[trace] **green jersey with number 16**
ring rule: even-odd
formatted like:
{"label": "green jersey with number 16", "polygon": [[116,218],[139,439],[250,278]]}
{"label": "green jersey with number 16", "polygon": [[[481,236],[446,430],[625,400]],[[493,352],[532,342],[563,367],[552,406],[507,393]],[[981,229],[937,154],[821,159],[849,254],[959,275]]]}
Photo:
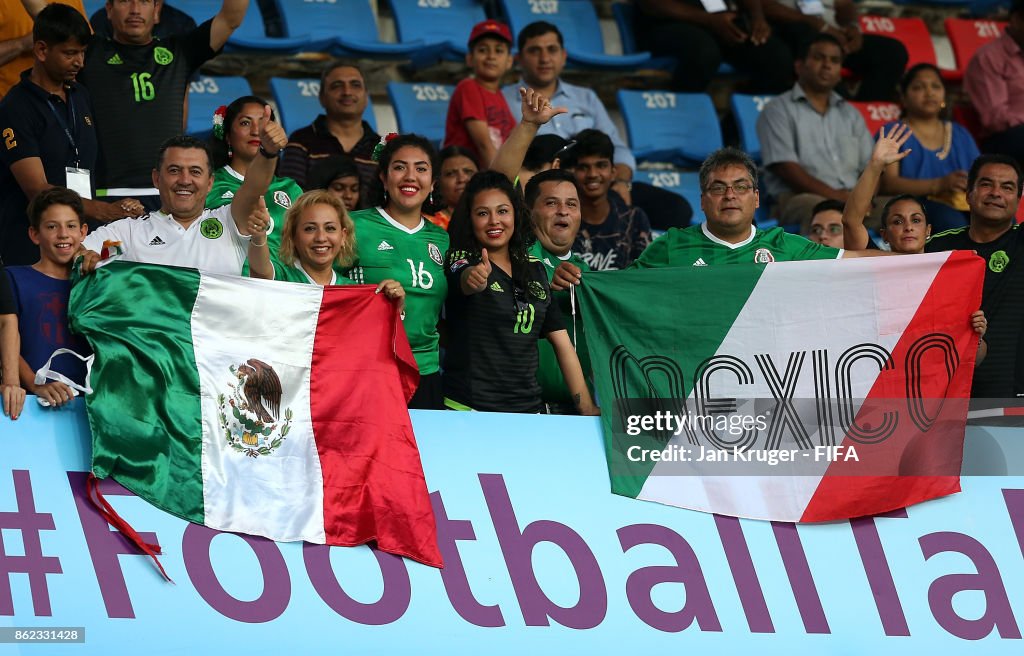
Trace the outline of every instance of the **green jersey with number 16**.
{"label": "green jersey with number 16", "polygon": [[406,317],[404,323],[407,335],[422,376],[436,373],[439,369],[437,324],[441,309],[447,295],[447,282],[444,274],[443,259],[449,247],[449,236],[444,230],[424,219],[413,229],[406,228],[378,207],[350,213],[356,229],[357,264],[347,275],[358,284],[378,283],[386,279],[394,279],[402,284],[406,292]]}

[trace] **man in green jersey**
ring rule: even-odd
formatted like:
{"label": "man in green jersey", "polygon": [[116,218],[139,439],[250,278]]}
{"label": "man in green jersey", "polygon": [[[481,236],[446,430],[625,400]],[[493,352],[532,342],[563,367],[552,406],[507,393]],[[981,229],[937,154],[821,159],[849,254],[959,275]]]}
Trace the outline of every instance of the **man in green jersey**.
{"label": "man in green jersey", "polygon": [[[530,210],[537,241],[529,248],[529,254],[542,262],[550,280],[554,299],[558,304],[579,358],[585,376],[589,381],[591,369],[583,331],[583,323],[577,320],[575,304],[570,288],[580,280],[581,272],[591,270],[581,257],[570,250],[581,225],[581,216],[579,192],[574,175],[563,169],[549,169],[532,176],[525,189],[525,199]],[[570,395],[553,349],[545,339],[538,342],[539,356],[537,376],[542,392],[542,399],[549,412],[556,414],[576,414],[575,405]]]}
{"label": "man in green jersey", "polygon": [[631,266],[641,268],[672,266],[704,266],[750,262],[761,263],[798,260],[847,258],[886,255],[891,254],[876,250],[847,251],[814,243],[801,236],[785,232],[781,227],[764,230],[758,229],[753,223],[754,211],[759,205],[757,169],[748,154],[733,148],[723,148],[711,154],[702,164],[699,174],[701,189],[701,206],[706,218],[705,223],[682,229],[672,228],[650,245]]}

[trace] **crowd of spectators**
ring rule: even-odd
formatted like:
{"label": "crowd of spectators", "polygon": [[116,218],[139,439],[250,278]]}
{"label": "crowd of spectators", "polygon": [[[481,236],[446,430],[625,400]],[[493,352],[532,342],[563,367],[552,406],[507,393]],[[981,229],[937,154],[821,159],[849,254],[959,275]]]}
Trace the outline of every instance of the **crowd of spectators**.
{"label": "crowd of spectators", "polygon": [[[683,0],[638,0],[638,25],[653,52],[685,59],[672,78],[679,90],[703,90],[723,59],[749,74],[762,91],[781,94],[767,104],[758,122],[768,190],[781,226],[762,230],[753,219],[762,201],[759,168],[744,152],[727,147],[706,158],[699,172],[701,221],[690,226],[693,210],[679,195],[633,181],[637,163],[595,92],[560,79],[568,56],[558,27],[543,21],[524,27],[516,40],[506,24],[490,19],[475,26],[467,41],[470,75],[459,84],[450,102],[442,151],[418,134],[379,136],[363,118],[369,95],[362,71],[350,62],[331,63],[322,73],[319,99],[325,113],[287,136],[268,102],[256,96],[242,96],[214,113],[210,142],[180,135],[188,78],[221,49],[245,16],[249,0],[225,0],[215,17],[196,26],[156,0],[107,0],[104,25],[93,33],[78,7],[22,0],[32,16],[31,56],[0,102],[3,167],[0,178],[0,349],[4,413],[16,419],[28,392],[46,406],[62,406],[84,389],[84,368],[79,358],[50,359],[60,348],[88,356],[88,345],[68,330],[67,309],[72,262],[79,255],[86,275],[96,266],[107,243],[118,242],[126,259],[305,284],[373,284],[397,305],[421,374],[412,408],[597,414],[583,332],[572,297],[584,271],[874,256],[952,249],[972,249],[987,260],[982,310],[966,318],[984,338],[975,377],[974,396],[1012,398],[1023,392],[1024,250],[1015,218],[1022,188],[1019,142],[1021,125],[1002,101],[1021,92],[1024,1],[1016,0],[1006,34],[977,54],[964,85],[988,96],[999,121],[979,111],[990,136],[982,148],[1009,153],[980,155],[970,134],[947,118],[943,82],[936,68],[920,64],[905,72],[906,52],[891,39],[861,36],[851,2],[828,4],[745,0],[737,13]],[[886,96],[898,92],[905,115],[872,138],[849,99]],[[856,96],[843,86],[842,67],[866,71]],[[516,60],[522,73],[516,84],[500,86]],[[883,243],[876,249],[868,231],[876,227]]]}

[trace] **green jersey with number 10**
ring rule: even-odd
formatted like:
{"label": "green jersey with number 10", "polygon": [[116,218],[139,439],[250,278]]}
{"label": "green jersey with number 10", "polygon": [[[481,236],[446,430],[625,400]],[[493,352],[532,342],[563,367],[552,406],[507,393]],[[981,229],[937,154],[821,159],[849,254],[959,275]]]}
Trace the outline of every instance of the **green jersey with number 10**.
{"label": "green jersey with number 10", "polygon": [[422,376],[439,372],[437,322],[448,291],[443,265],[444,258],[449,246],[449,236],[443,229],[423,219],[417,227],[410,229],[397,222],[379,207],[350,213],[356,229],[357,264],[347,275],[355,282],[361,284],[377,283],[386,279],[394,279],[402,284],[406,292],[406,317],[404,323],[407,335]]}

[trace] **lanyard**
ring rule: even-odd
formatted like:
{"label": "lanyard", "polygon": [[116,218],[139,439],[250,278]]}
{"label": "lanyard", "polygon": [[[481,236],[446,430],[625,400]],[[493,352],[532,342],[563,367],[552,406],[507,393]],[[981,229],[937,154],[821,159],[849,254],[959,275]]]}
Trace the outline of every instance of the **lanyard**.
{"label": "lanyard", "polygon": [[[75,156],[75,164],[76,168],[80,167],[80,155],[77,145],[70,128],[61,112],[58,111],[51,99],[47,98],[47,102],[57,121],[63,129],[74,152]],[[67,106],[71,115],[71,126],[75,126],[77,123],[72,99],[69,91],[67,98]]]}

